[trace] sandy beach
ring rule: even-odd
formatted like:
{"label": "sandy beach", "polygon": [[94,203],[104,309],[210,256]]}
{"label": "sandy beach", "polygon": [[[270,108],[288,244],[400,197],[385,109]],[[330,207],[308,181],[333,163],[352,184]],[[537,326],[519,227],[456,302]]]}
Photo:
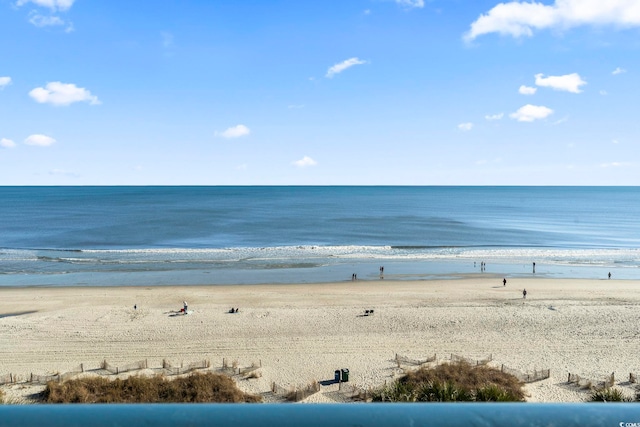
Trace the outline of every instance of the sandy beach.
{"label": "sandy beach", "polygon": [[[435,354],[439,360],[449,360],[452,354],[480,360],[492,356],[494,367],[503,365],[525,372],[550,368],[551,378],[527,385],[528,401],[571,402],[584,400],[587,392],[566,384],[569,373],[601,382],[614,371],[617,386],[628,390],[629,373],[640,374],[640,330],[640,280],[510,279],[505,287],[501,277],[480,273],[453,280],[404,281],[365,280],[306,285],[257,285],[177,287],[0,288],[0,375],[12,374],[25,379],[32,373],[41,375],[71,371],[82,363],[86,369],[97,368],[104,359],[116,366],[147,359],[149,366],[161,366],[163,359],[179,364],[209,359],[213,368],[221,366],[223,359],[243,366],[259,363],[261,378],[236,380],[241,389],[254,393],[268,393],[273,382],[283,387],[302,386],[314,380],[324,382],[320,392],[305,400],[311,402],[335,402],[336,384],[330,384],[336,369],[348,368],[351,384],[364,388],[379,387],[398,375],[395,354],[422,360]],[[1,386],[10,401],[22,402],[32,386],[17,384]],[[184,299],[188,303],[190,315],[177,315]],[[239,313],[228,313],[231,307],[239,307]],[[364,316],[364,311],[374,309],[374,315]],[[528,291],[526,300],[521,293],[524,288]]]}

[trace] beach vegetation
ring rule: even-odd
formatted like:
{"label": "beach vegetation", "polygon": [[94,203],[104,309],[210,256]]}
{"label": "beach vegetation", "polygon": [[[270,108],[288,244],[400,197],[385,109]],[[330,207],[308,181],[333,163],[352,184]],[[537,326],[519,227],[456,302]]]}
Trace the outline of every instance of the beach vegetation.
{"label": "beach vegetation", "polygon": [[424,367],[408,373],[387,386],[373,392],[373,401],[385,402],[451,402],[474,401],[482,402],[489,401],[524,401],[523,383],[516,377],[498,369],[483,365],[477,366],[462,361],[448,364],[443,364],[433,367]]}
{"label": "beach vegetation", "polygon": [[226,376],[209,372],[210,373],[196,373],[170,380],[161,375],[150,377],[134,376],[124,379],[118,379],[112,380],[100,377],[69,380],[61,383],[52,381],[48,382],[43,393],[43,402],[48,403],[213,403],[224,403],[261,402],[261,397],[245,393],[238,389],[234,381]]}
{"label": "beach vegetation", "polygon": [[[605,388],[601,389],[598,389],[591,392],[588,398],[588,401],[593,402],[632,402],[635,400],[633,398],[625,395],[621,390],[614,388]],[[636,399],[638,396],[636,394]]]}

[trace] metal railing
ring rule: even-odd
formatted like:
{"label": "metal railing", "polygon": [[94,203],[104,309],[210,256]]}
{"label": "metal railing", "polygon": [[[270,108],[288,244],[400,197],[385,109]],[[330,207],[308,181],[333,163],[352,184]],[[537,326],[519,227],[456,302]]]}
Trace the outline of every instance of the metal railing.
{"label": "metal railing", "polygon": [[273,426],[288,427],[327,427],[365,426],[372,427],[434,426],[457,427],[484,426],[538,426],[587,427],[591,426],[632,427],[640,426],[640,403],[585,403],[563,404],[511,403],[459,403],[389,404],[189,404],[83,405],[79,404],[55,405],[0,405],[0,426],[19,427],[121,426],[196,427],[210,426],[225,427]]}

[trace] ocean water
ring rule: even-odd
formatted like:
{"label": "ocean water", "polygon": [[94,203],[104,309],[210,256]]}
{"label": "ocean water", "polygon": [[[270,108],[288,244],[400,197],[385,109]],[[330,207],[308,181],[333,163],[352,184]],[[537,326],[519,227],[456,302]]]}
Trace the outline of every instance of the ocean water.
{"label": "ocean water", "polygon": [[[616,279],[640,279],[640,187],[256,187],[0,187],[0,286],[58,286],[297,283],[349,280],[354,272],[361,279],[379,280],[379,266],[385,266],[385,279],[422,279],[455,277],[469,273],[521,276],[531,276],[536,262],[536,276],[604,278],[610,270]],[[487,269],[481,273],[480,262],[486,262]]]}

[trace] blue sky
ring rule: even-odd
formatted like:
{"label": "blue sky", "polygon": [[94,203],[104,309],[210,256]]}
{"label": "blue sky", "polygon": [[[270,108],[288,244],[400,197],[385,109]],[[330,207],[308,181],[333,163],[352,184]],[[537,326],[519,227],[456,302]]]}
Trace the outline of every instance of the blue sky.
{"label": "blue sky", "polygon": [[640,3],[636,0],[562,0],[534,2],[439,0],[259,1],[221,0],[137,2],[113,0],[0,0],[0,185],[584,185],[640,185],[638,100],[640,96]]}

